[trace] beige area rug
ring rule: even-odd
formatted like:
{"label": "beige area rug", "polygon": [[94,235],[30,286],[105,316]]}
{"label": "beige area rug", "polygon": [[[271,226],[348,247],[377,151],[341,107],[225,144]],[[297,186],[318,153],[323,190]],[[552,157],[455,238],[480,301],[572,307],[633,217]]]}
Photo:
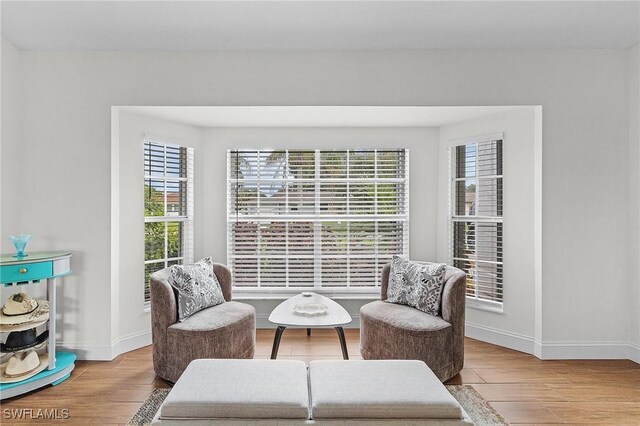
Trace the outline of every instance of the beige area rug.
{"label": "beige area rug", "polygon": [[509,425],[498,412],[470,385],[445,385],[447,389],[461,405],[477,426],[484,425]]}
{"label": "beige area rug", "polygon": [[[445,385],[449,391],[456,399],[472,419],[476,425],[480,426],[507,425],[505,421],[473,387],[469,385]],[[156,388],[144,402],[137,412],[129,422],[128,425],[146,425],[150,424],[157,411],[168,394],[171,389],[165,388]]]}

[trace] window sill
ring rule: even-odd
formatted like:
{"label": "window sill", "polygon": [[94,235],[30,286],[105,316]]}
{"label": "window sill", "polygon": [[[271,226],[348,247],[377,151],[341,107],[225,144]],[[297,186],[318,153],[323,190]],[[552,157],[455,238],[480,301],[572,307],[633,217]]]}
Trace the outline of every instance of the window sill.
{"label": "window sill", "polygon": [[504,313],[503,308],[503,304],[494,302],[485,301],[481,301],[467,298],[466,303],[466,307],[471,308],[477,310],[485,311],[495,313],[502,314]]}
{"label": "window sill", "polygon": [[[284,300],[302,293],[298,291],[276,293],[254,292],[233,291],[233,300]],[[320,292],[316,292],[319,294],[334,300],[375,300],[380,299],[380,293],[342,293]]]}

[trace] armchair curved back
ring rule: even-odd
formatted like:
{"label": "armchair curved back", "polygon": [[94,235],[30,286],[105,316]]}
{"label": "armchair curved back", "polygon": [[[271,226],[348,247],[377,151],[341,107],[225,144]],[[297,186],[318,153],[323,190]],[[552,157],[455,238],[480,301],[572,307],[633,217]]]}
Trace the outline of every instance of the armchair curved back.
{"label": "armchair curved back", "polygon": [[178,316],[177,303],[174,291],[169,282],[168,268],[165,268],[150,275],[150,294],[151,316],[153,351],[153,360],[155,371],[161,371],[163,366],[167,364],[167,330],[169,326],[177,322]]}
{"label": "armchair curved back", "polygon": [[[440,312],[440,316],[446,321],[452,324],[455,333],[464,336],[465,303],[466,301],[466,275],[462,270],[447,265],[444,279],[445,283],[442,292]],[[381,293],[381,300],[386,300],[391,266],[390,262],[382,268],[380,289]]]}
{"label": "armchair curved back", "polygon": [[[453,339],[452,352],[453,358],[457,364],[458,371],[463,367],[464,353],[465,317],[466,291],[466,274],[461,270],[455,267],[447,266],[445,271],[444,284],[442,292],[440,312],[440,317],[452,325]],[[381,289],[381,300],[386,300],[391,266],[390,262],[382,268],[380,291]]]}
{"label": "armchair curved back", "polygon": [[[153,359],[155,371],[162,371],[167,364],[167,328],[178,321],[178,311],[175,291],[169,282],[169,268],[165,268],[150,275],[151,316],[153,348],[154,354]],[[230,269],[222,264],[214,263],[214,272],[220,284],[225,301],[232,301],[232,278]]]}

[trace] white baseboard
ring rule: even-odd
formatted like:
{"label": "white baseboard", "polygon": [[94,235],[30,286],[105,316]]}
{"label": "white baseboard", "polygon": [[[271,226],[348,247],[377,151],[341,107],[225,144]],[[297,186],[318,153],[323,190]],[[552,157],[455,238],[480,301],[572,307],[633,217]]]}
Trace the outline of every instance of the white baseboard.
{"label": "white baseboard", "polygon": [[59,342],[56,349],[63,351],[69,351],[75,353],[78,360],[110,361],[119,355],[151,344],[152,342],[151,331],[146,331],[126,336],[121,338],[109,345],[87,345],[83,344]]}
{"label": "white baseboard", "polygon": [[111,351],[112,359],[123,353],[125,353],[142,347],[147,346],[152,344],[152,334],[150,330],[142,332],[129,335],[121,338],[112,344]]}
{"label": "white baseboard", "polygon": [[531,337],[496,329],[482,325],[467,322],[465,336],[530,354],[544,360],[561,359],[628,359],[640,364],[640,347],[626,342],[559,342],[547,343],[536,341]]}
{"label": "white baseboard", "polygon": [[[624,342],[564,342],[544,343],[535,341],[532,337],[467,322],[466,327],[466,336],[471,338],[534,355],[541,359],[629,359],[640,364],[640,346]],[[66,350],[75,353],[79,360],[87,360],[110,361],[119,355],[148,345],[152,344],[151,330],[126,336],[118,340],[111,345],[89,345],[60,342],[57,346],[61,350]],[[275,325],[268,321],[268,315],[256,315],[256,328],[275,328]],[[344,328],[359,328],[359,315],[352,315],[353,322]]]}
{"label": "white baseboard", "polygon": [[540,354],[540,358],[545,360],[550,359],[629,359],[634,361],[640,363],[640,348],[626,342],[564,342],[544,343],[536,342]]}
{"label": "white baseboard", "polygon": [[629,359],[639,364],[640,364],[640,346],[632,344],[629,344]]}
{"label": "white baseboard", "polygon": [[466,321],[465,336],[475,339],[523,352],[530,354],[534,354],[534,339],[531,337],[515,333],[509,332],[478,324],[467,322]]}
{"label": "white baseboard", "polygon": [[66,351],[74,353],[76,355],[78,360],[107,361],[114,359],[111,355],[112,349],[110,345],[90,345],[74,343],[58,342],[56,346],[58,351]]}

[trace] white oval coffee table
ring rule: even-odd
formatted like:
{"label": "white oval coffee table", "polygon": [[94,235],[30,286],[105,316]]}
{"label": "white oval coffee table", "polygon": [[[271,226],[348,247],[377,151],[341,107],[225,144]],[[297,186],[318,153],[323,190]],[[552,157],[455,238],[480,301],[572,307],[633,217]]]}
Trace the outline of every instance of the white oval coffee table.
{"label": "white oval coffee table", "polygon": [[[310,335],[310,328],[335,328],[339,338],[344,359],[349,359],[344,332],[342,326],[350,323],[352,319],[348,312],[339,304],[327,297],[312,292],[310,296],[305,296],[301,294],[292,297],[284,301],[273,310],[269,317],[269,321],[277,325],[271,356],[271,359],[276,359],[281,338],[284,331],[287,327],[300,328],[307,328],[307,334]],[[310,316],[298,314],[292,309],[297,304],[313,303],[323,304],[328,307],[326,314]]]}

